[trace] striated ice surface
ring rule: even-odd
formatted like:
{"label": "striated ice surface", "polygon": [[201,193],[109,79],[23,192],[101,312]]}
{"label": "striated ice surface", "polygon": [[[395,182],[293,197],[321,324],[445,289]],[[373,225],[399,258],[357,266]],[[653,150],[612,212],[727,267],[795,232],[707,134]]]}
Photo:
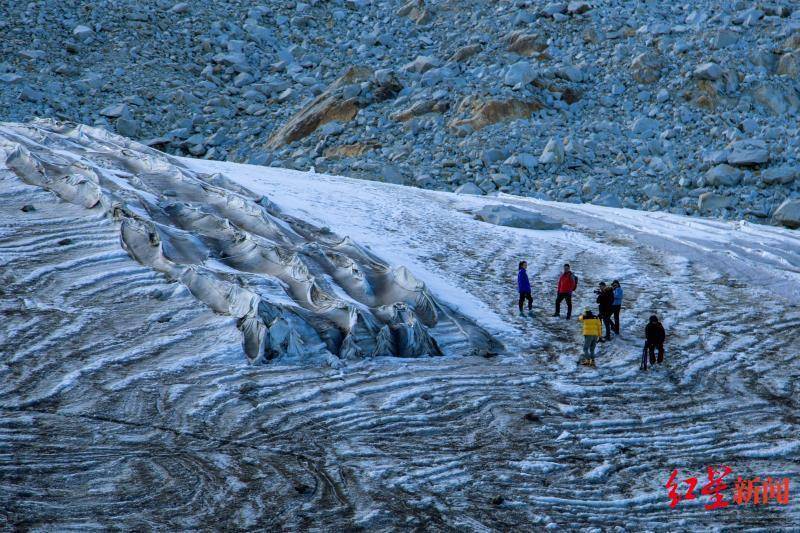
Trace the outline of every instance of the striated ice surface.
{"label": "striated ice surface", "polygon": [[195,172],[176,159],[97,128],[42,120],[31,125],[6,124],[0,127],[0,148],[6,152],[6,164],[23,182],[50,190],[63,200],[102,213],[119,224],[121,247],[136,261],[183,284],[196,299],[218,313],[234,317],[243,336],[243,349],[252,362],[319,360],[338,365],[338,361],[383,355],[413,357],[436,355],[483,355],[501,350],[502,345],[469,319],[439,303],[407,268],[391,266],[354,241],[282,213],[266,197],[254,193],[221,175]]}
{"label": "striated ice surface", "polygon": [[[356,531],[543,531],[793,531],[800,522],[800,402],[800,238],[791,229],[525,198],[457,195],[312,173],[201,160],[170,159],[89,127],[2,125],[0,156],[0,530],[45,531]],[[625,289],[621,337],[599,347],[596,370],[575,366],[582,340],[580,323],[551,318],[555,282],[565,261],[580,275],[575,308],[595,307],[593,289],[600,280],[620,279]],[[735,476],[791,478],[790,504],[705,510],[706,467],[729,465],[725,498],[731,500]],[[521,229],[480,222],[473,215],[486,205],[512,206],[560,221],[562,229]],[[661,316],[668,332],[666,363],[646,372],[638,371],[644,323],[652,312]],[[404,346],[461,355],[487,338],[487,331],[507,348],[497,356],[385,357]],[[665,484],[672,469],[700,479],[696,499],[670,510]],[[527,259],[533,290],[533,317],[517,315],[514,274],[520,259]],[[269,364],[253,364],[243,352],[273,356]],[[342,340],[337,353],[328,348],[334,328]],[[424,281],[425,300],[407,297]],[[74,179],[57,178],[65,167]],[[370,345],[375,358],[359,355]]]}

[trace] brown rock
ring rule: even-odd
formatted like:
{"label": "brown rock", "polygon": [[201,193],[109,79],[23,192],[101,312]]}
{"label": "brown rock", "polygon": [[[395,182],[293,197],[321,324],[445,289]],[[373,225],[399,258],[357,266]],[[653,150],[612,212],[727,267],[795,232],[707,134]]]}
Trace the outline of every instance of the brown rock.
{"label": "brown rock", "polygon": [[754,88],[752,95],[755,102],[765,107],[775,115],[783,115],[788,112],[796,112],[800,107],[800,100],[793,89],[787,90],[779,84],[773,84],[761,83]]}
{"label": "brown rock", "polygon": [[405,17],[410,15],[414,9],[415,10],[424,9],[424,0],[412,0],[399,8],[396,13],[397,16]]}
{"label": "brown rock", "polygon": [[791,15],[791,9],[787,6],[782,6],[775,4],[761,4],[760,7],[764,12],[766,16],[777,16],[785,18]]}
{"label": "brown rock", "polygon": [[583,40],[585,44],[597,44],[600,40],[596,29],[590,26],[583,30],[582,35]]}
{"label": "brown rock", "polygon": [[714,82],[709,80],[699,80],[697,83],[697,90],[694,95],[694,103],[699,107],[709,110],[714,110],[716,107],[719,100],[719,93]]}
{"label": "brown rock", "polygon": [[791,52],[782,55],[778,61],[777,72],[780,75],[785,75],[791,78],[797,79],[800,75],[800,53],[795,52]]}
{"label": "brown rock", "polygon": [[419,116],[429,113],[444,113],[449,107],[449,102],[442,100],[436,101],[420,101],[403,110],[394,113],[389,117],[393,120],[400,121],[406,121],[418,116]]}
{"label": "brown rock", "polygon": [[424,25],[429,23],[433,20],[433,16],[430,10],[425,9],[417,18],[413,19],[416,23],[420,25]]}
{"label": "brown rock", "polygon": [[346,99],[343,94],[342,88],[353,83],[358,83],[370,80],[372,76],[372,70],[364,67],[350,67],[347,71],[330,85],[324,92],[319,95],[307,106],[291,117],[287,123],[270,136],[265,146],[273,149],[290,143],[307,136],[326,123],[333,121],[351,121],[360,109],[375,101],[380,101],[394,96],[401,87],[394,79],[387,84],[373,87],[372,98],[358,97]]}
{"label": "brown rock", "polygon": [[460,48],[449,58],[449,61],[460,62],[470,58],[471,57],[481,51],[482,48],[480,44],[474,44],[472,45],[467,45]]}
{"label": "brown rock", "polygon": [[430,56],[417,56],[414,60],[403,66],[403,70],[414,72],[421,74],[438,66],[439,62],[437,58]]}
{"label": "brown rock", "polygon": [[580,92],[568,87],[561,93],[561,100],[570,105],[580,100],[581,96],[582,96]]}
{"label": "brown rock", "polygon": [[661,57],[653,52],[644,52],[633,59],[631,63],[631,74],[634,79],[640,83],[648,84],[656,82],[660,79],[660,71],[663,66],[663,61]]}
{"label": "brown rock", "polygon": [[784,48],[788,50],[800,50],[800,32],[796,32],[785,39],[784,43]]}
{"label": "brown rock", "polygon": [[530,57],[538,53],[544,52],[548,47],[546,38],[537,34],[526,34],[520,31],[515,31],[507,37],[508,47],[509,51],[523,56]]}
{"label": "brown rock", "polygon": [[418,24],[426,24],[432,21],[432,14],[425,6],[424,0],[412,0],[400,7],[396,13],[397,16],[407,17]]}
{"label": "brown rock", "polygon": [[567,9],[568,13],[573,14],[583,14],[587,12],[592,9],[592,5],[587,2],[583,1],[572,1],[568,3]]}
{"label": "brown rock", "polygon": [[520,118],[529,118],[532,113],[545,107],[538,100],[525,101],[516,99],[483,101],[466,96],[459,106],[457,113],[470,112],[470,117],[465,119],[453,119],[448,126],[455,134],[465,134],[471,131],[479,130],[489,125],[504,121]]}
{"label": "brown rock", "polygon": [[367,142],[334,146],[326,148],[323,153],[324,157],[328,158],[357,157],[381,147],[381,145],[375,141],[365,141]]}

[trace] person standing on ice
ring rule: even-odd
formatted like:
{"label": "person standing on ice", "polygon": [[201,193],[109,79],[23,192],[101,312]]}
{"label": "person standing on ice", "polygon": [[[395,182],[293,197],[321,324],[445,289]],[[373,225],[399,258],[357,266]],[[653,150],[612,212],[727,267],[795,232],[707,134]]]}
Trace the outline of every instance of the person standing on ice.
{"label": "person standing on ice", "polygon": [[620,314],[623,295],[623,290],[618,280],[614,280],[611,285],[614,298],[612,306],[613,322],[614,331],[618,336],[620,333]]}
{"label": "person standing on ice", "polygon": [[578,364],[595,367],[595,351],[598,340],[601,334],[601,324],[599,319],[593,314],[589,308],[586,308],[583,314],[577,318],[583,323],[583,332],[584,338],[583,353],[583,357]]}
{"label": "person standing on ice", "polygon": [[531,288],[526,269],[527,265],[527,261],[520,261],[517,279],[517,283],[519,295],[519,299],[518,303],[520,316],[524,316],[523,305],[527,299],[529,312],[532,311],[532,299]]}
{"label": "person standing on ice", "polygon": [[569,264],[565,264],[563,268],[563,272],[558,281],[557,286],[557,294],[554,317],[560,317],[560,305],[562,301],[566,301],[567,307],[567,312],[566,319],[570,320],[572,311],[572,293],[577,289],[578,279],[572,272]]}
{"label": "person standing on ice", "polygon": [[[655,362],[662,363],[664,359],[664,353],[665,331],[663,326],[656,315],[651,315],[648,323],[645,328],[645,333],[646,341],[642,356],[641,370],[646,370],[647,366],[647,356],[652,366]],[[658,358],[656,361],[655,353],[656,347],[658,350]]]}
{"label": "person standing on ice", "polygon": [[596,292],[598,295],[596,301],[598,304],[598,309],[599,315],[603,322],[606,332],[605,339],[601,339],[600,342],[611,340],[611,332],[613,328],[611,317],[614,298],[613,290],[603,282],[601,282],[599,288]]}

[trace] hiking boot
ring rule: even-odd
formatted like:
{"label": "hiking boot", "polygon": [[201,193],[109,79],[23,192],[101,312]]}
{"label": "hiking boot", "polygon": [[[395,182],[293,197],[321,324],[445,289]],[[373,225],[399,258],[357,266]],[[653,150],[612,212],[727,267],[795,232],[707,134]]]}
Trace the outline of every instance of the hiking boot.
{"label": "hiking boot", "polygon": [[559,313],[555,313],[551,316],[554,317],[560,317],[560,314]]}
{"label": "hiking boot", "polygon": [[593,368],[596,368],[596,366],[594,358],[593,358],[589,360],[589,366]]}

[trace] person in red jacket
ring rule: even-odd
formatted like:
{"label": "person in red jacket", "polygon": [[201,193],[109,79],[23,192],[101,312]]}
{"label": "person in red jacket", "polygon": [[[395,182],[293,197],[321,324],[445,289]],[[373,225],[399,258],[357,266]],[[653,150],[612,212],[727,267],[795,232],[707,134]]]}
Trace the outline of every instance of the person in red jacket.
{"label": "person in red jacket", "polygon": [[572,293],[577,289],[578,279],[572,272],[569,264],[565,264],[563,272],[558,281],[557,288],[556,308],[553,316],[556,317],[560,316],[560,306],[562,301],[566,301],[567,307],[567,312],[566,319],[571,319],[572,305]]}

